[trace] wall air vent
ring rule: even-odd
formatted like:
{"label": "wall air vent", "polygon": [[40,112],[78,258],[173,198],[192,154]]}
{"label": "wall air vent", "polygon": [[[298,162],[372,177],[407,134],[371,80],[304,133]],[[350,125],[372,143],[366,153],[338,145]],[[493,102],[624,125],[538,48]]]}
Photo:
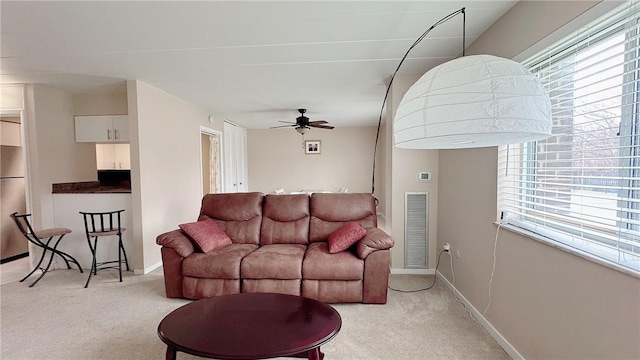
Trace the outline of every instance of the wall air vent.
{"label": "wall air vent", "polygon": [[424,192],[405,192],[405,268],[427,268],[428,250],[428,193]]}

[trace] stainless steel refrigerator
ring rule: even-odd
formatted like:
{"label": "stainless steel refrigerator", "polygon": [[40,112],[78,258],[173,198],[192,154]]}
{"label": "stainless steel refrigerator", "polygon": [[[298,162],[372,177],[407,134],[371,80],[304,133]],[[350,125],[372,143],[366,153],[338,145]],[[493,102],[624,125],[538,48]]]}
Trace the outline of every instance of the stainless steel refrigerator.
{"label": "stainless steel refrigerator", "polygon": [[[19,118],[1,118],[2,129],[0,135],[2,141],[0,147],[0,222],[1,226],[0,237],[0,258],[3,262],[22,257],[28,254],[28,245],[27,241],[20,232],[10,216],[13,212],[26,213],[26,198],[25,194],[26,186],[25,178],[24,149],[20,141]],[[18,125],[16,128],[16,120]]]}

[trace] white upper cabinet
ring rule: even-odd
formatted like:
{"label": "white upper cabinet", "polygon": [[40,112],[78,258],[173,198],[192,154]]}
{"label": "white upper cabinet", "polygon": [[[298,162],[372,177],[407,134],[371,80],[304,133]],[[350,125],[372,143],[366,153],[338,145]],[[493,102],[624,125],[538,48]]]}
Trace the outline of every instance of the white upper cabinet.
{"label": "white upper cabinet", "polygon": [[130,161],[130,144],[96,144],[96,161],[98,170],[130,170],[131,166]]}
{"label": "white upper cabinet", "polygon": [[112,115],[113,122],[114,134],[114,142],[129,142],[130,138],[129,133],[129,128],[128,115]]}
{"label": "white upper cabinet", "polygon": [[124,143],[129,142],[129,138],[128,115],[102,115],[98,116],[75,116],[76,142],[107,143]]}
{"label": "white upper cabinet", "polygon": [[12,122],[0,121],[0,145],[13,146],[21,146],[20,128],[20,124]]}

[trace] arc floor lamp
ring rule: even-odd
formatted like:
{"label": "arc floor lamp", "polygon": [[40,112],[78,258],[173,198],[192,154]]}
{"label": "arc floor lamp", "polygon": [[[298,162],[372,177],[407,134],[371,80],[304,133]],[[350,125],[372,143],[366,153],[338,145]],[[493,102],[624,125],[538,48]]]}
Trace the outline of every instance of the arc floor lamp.
{"label": "arc floor lamp", "polygon": [[[435,27],[461,14],[463,18],[463,48],[461,57],[432,68],[410,87],[401,101],[393,120],[394,145],[399,148],[414,149],[453,149],[495,146],[545,139],[551,135],[552,126],[550,100],[540,81],[520,64],[514,61],[490,55],[465,56],[465,34],[466,20],[465,7],[442,18],[421,35],[408,50],[398,65],[388,85],[380,114],[378,133],[386,100],[396,74],[411,50]],[[374,155],[374,178],[375,174],[375,159]]]}

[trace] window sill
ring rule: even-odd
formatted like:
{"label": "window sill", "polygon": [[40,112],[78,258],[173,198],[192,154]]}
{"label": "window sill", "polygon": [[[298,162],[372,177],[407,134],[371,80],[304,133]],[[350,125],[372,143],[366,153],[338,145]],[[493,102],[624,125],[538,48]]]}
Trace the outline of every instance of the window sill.
{"label": "window sill", "polygon": [[548,238],[532,232],[509,224],[503,224],[496,222],[493,223],[500,229],[504,229],[509,231],[526,237],[539,242],[579,257],[622,273],[640,279],[640,272],[620,265],[590,254],[581,250],[550,239]]}

